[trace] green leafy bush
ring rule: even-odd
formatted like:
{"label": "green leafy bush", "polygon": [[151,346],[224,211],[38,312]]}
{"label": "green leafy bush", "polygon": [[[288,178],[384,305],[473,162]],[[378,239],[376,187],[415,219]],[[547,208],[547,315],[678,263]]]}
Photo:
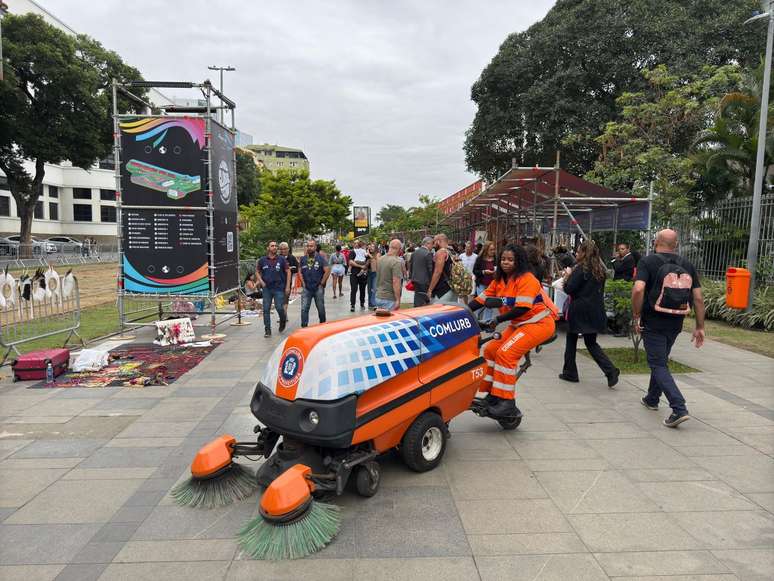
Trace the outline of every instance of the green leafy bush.
{"label": "green leafy bush", "polygon": [[634,361],[638,361],[641,336],[635,332],[632,326],[632,303],[631,299],[633,282],[624,280],[616,280],[608,279],[605,284],[605,305],[607,313],[614,319],[616,328],[627,333],[627,336],[631,339],[634,352]]}
{"label": "green leafy bush", "polygon": [[769,287],[758,288],[754,295],[753,306],[750,312],[743,310],[726,307],[725,296],[726,290],[725,283],[706,279],[701,281],[707,319],[721,320],[735,326],[753,329],[763,329],[767,331],[774,331],[774,291]]}

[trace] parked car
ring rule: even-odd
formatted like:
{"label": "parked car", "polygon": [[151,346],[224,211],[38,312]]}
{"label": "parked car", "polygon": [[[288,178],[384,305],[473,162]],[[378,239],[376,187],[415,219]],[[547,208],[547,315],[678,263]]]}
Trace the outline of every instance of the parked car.
{"label": "parked car", "polygon": [[84,254],[84,244],[83,242],[68,236],[54,236],[48,238],[47,241],[54,244],[58,252],[74,254]]}
{"label": "parked car", "polygon": [[14,256],[18,255],[18,251],[19,245],[18,241],[11,240],[7,237],[0,237],[0,255],[9,256]]}
{"label": "parked car", "polygon": [[[33,237],[31,239],[33,254],[38,255],[45,253],[48,254],[57,252],[56,244]],[[16,245],[17,253],[20,245],[20,235],[12,235],[5,238]]]}

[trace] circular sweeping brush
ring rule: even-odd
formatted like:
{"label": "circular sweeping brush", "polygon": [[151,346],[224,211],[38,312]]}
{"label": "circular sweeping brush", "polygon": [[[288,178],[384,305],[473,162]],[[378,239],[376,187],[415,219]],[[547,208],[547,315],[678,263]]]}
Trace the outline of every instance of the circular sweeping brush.
{"label": "circular sweeping brush", "polygon": [[255,475],[251,470],[233,462],[233,447],[236,442],[234,436],[224,435],[217,438],[200,449],[191,465],[191,477],[177,485],[169,492],[178,505],[209,509],[227,505],[247,497],[257,489],[258,485]]}
{"label": "circular sweeping brush", "polygon": [[306,478],[311,472],[310,468],[301,464],[296,464],[273,481],[262,497],[259,509],[259,515],[246,524],[239,535],[239,544],[247,554],[256,559],[271,560],[297,559],[321,550],[335,537],[340,527],[339,506],[317,502],[310,496],[315,486]]}

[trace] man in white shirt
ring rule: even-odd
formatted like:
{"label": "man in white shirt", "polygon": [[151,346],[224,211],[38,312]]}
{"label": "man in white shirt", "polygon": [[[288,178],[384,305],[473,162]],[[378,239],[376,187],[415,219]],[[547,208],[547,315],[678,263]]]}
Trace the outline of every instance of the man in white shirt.
{"label": "man in white shirt", "polygon": [[[478,256],[477,254],[473,252],[473,248],[472,243],[469,241],[465,243],[465,251],[459,255],[459,259],[468,273],[473,279],[473,268]],[[472,296],[460,297],[465,305],[474,297]],[[472,288],[475,289],[475,280]]]}

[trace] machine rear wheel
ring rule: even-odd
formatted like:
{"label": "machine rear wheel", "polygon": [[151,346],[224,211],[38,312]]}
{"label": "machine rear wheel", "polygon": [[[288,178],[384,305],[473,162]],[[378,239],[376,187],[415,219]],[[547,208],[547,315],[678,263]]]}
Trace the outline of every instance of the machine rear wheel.
{"label": "machine rear wheel", "polygon": [[401,446],[401,454],[408,467],[417,472],[424,472],[434,469],[442,460],[445,450],[447,438],[447,433],[445,424],[440,416],[433,412],[425,412],[417,418],[404,435]]}
{"label": "machine rear wheel", "polygon": [[513,430],[517,428],[520,424],[523,416],[518,416],[514,418],[504,419],[497,420],[498,422],[504,430]]}
{"label": "machine rear wheel", "polygon": [[355,475],[355,487],[358,494],[365,497],[371,497],[375,495],[378,490],[380,482],[380,468],[378,462],[371,461],[357,467]]}

